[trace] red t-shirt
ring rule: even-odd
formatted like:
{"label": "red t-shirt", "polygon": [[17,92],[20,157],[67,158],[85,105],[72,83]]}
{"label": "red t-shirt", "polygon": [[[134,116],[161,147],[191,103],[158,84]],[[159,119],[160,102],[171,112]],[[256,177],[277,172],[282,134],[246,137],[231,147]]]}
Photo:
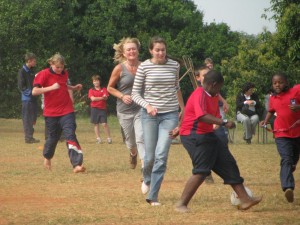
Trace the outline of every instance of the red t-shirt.
{"label": "red t-shirt", "polygon": [[43,115],[49,117],[62,116],[74,112],[73,104],[69,94],[67,86],[68,78],[68,73],[69,72],[65,71],[61,74],[56,74],[48,68],[37,73],[36,77],[35,77],[33,85],[41,87],[48,87],[56,83],[60,85],[59,89],[51,91],[44,93],[44,110]]}
{"label": "red t-shirt", "polygon": [[276,95],[271,96],[270,99],[269,112],[276,112],[276,118],[274,122],[274,132],[275,138],[280,137],[287,137],[291,138],[300,137],[300,111],[293,112],[288,107],[291,103],[291,99],[295,99],[297,105],[300,105],[300,85],[295,85],[294,87],[289,89],[287,92],[283,92]]}
{"label": "red t-shirt", "polygon": [[[104,87],[98,90],[94,88],[89,89],[88,96],[88,98],[95,97],[104,97],[104,96],[108,97],[109,95],[109,94],[106,88]],[[106,100],[101,100],[99,101],[91,101],[90,106],[94,108],[105,109],[106,109]]]}
{"label": "red t-shirt", "polygon": [[216,117],[221,118],[218,104],[219,96],[215,96],[213,97],[208,94],[202,87],[198,87],[191,95],[188,100],[185,107],[184,117],[180,129],[180,135],[190,135],[193,130],[198,134],[202,134],[209,133],[213,132],[213,124],[210,124],[199,121],[199,118],[207,114],[210,114]]}

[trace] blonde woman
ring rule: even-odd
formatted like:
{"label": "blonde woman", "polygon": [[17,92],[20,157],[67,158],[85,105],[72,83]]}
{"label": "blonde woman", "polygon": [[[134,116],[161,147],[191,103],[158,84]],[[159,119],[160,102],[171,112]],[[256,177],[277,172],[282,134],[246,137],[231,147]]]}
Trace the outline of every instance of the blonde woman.
{"label": "blonde woman", "polygon": [[140,44],[139,40],[135,38],[131,38],[127,37],[120,40],[119,44],[114,44],[113,48],[115,49],[114,60],[117,64],[113,70],[109,81],[107,89],[109,93],[117,98],[117,116],[125,136],[125,142],[127,147],[130,151],[129,158],[130,168],[135,169],[137,164],[137,156],[138,154],[141,161],[141,166],[143,169],[143,161],[145,152],[143,134],[140,116],[140,106],[136,104],[132,101],[131,94],[136,72],[140,62],[138,58],[139,54]]}
{"label": "blonde woman", "polygon": [[68,72],[64,69],[65,63],[64,57],[58,53],[57,53],[47,60],[51,67],[37,73],[33,83],[34,87],[32,91],[32,95],[44,95],[44,109],[43,114],[45,118],[45,122],[48,135],[43,151],[44,159],[44,166],[51,171],[51,160],[54,156],[56,145],[60,138],[62,131],[66,139],[69,157],[72,165],[74,173],[84,172],[86,167],[83,167],[83,155],[75,133],[76,127],[75,117],[73,103],[68,90],[80,90],[83,86],[80,84],[73,86],[67,84],[68,80]]}

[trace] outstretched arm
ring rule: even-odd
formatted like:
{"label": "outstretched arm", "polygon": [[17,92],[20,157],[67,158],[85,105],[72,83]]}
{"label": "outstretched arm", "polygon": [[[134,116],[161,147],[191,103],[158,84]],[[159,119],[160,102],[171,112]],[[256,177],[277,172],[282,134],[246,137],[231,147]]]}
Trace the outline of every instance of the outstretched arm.
{"label": "outstretched arm", "polygon": [[60,85],[57,83],[55,83],[52,85],[44,88],[42,87],[35,86],[32,91],[32,95],[37,96],[35,95],[40,95],[50,91],[56,90],[60,88]]}

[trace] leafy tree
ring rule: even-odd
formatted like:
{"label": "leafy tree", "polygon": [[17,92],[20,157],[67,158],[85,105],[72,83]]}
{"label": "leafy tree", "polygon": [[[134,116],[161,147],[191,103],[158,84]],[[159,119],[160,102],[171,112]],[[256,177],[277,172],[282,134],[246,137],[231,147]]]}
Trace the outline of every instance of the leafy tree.
{"label": "leafy tree", "polygon": [[[83,106],[84,94],[91,85],[90,77],[94,74],[99,74],[102,79],[102,84],[106,85],[114,65],[112,60],[114,52],[112,46],[122,38],[127,36],[138,37],[142,45],[140,59],[144,60],[150,57],[148,49],[148,40],[155,35],[163,36],[168,44],[168,54],[179,59],[184,55],[190,56],[196,65],[201,65],[205,57],[212,56],[219,67],[221,59],[228,59],[237,54],[237,47],[239,43],[239,33],[231,32],[227,24],[217,24],[203,25],[203,12],[198,11],[193,1],[188,0],[61,0],[45,1],[37,0],[1,0],[0,5],[0,69],[1,81],[0,86],[3,91],[0,94],[1,102],[0,117],[20,117],[20,94],[16,87],[16,76],[23,63],[23,55],[28,51],[34,52],[38,57],[37,71],[48,66],[47,59],[57,51],[65,56],[70,77],[72,83],[83,83],[84,89],[75,107]],[[192,86],[186,77],[181,84],[185,99],[192,90]],[[114,98],[109,98],[109,111],[115,111]],[[181,73],[186,72],[183,67]]]}

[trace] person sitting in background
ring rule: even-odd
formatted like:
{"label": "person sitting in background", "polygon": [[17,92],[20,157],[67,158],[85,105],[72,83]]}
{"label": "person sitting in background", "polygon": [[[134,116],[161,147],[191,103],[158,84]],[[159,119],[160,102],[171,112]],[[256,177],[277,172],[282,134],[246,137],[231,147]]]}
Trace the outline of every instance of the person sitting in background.
{"label": "person sitting in background", "polygon": [[259,122],[258,109],[260,106],[259,98],[258,97],[254,92],[255,85],[252,83],[249,82],[245,83],[240,94],[239,93],[236,99],[236,111],[237,121],[241,122],[243,125],[244,133],[244,137],[243,137],[247,144],[251,144],[251,141],[254,134],[255,136],[256,127]]}

